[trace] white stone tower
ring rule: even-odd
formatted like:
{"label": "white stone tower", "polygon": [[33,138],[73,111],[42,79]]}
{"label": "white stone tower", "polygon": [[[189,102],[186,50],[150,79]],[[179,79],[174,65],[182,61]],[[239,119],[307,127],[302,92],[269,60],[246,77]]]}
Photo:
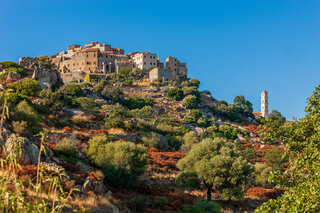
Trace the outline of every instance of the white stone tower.
{"label": "white stone tower", "polygon": [[261,94],[261,115],[264,117],[268,117],[268,92],[264,90]]}

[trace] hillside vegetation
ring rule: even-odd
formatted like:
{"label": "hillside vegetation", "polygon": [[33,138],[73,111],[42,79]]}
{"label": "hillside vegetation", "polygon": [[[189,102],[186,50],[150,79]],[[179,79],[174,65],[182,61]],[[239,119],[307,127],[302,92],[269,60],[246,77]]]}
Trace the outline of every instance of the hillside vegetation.
{"label": "hillside vegetation", "polygon": [[[319,208],[317,192],[319,161],[318,139],[319,113],[319,87],[312,96],[306,109],[307,114],[301,121],[289,122],[277,111],[273,111],[268,118],[254,118],[252,104],[242,96],[235,97],[234,102],[230,104],[223,100],[217,101],[209,91],[199,91],[200,82],[196,79],[188,79],[183,82],[148,82],[145,73],[125,69],[116,74],[108,75],[106,80],[94,83],[70,84],[66,85],[56,84],[49,89],[42,89],[38,81],[31,78],[30,70],[12,62],[0,62],[1,68],[1,146],[0,208],[5,212],[202,212],[297,212],[306,211],[317,212]],[[21,79],[6,81],[8,73],[14,70],[21,73]],[[38,61],[46,72],[45,67],[52,68],[50,60],[43,57]]]}

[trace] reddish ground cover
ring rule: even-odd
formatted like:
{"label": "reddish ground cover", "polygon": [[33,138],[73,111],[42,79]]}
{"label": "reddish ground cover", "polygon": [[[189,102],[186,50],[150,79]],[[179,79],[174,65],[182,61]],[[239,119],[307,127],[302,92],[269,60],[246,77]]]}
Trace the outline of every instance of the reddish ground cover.
{"label": "reddish ground cover", "polygon": [[247,196],[249,196],[255,198],[262,198],[273,199],[283,194],[284,190],[282,189],[268,189],[260,187],[253,187],[255,188],[250,188],[247,192]]}
{"label": "reddish ground cover", "polygon": [[161,168],[172,169],[177,169],[176,166],[177,162],[181,159],[187,155],[185,153],[175,152],[163,152],[155,148],[147,148],[147,151],[149,155],[148,159],[147,159],[149,164],[155,164],[161,167]]}

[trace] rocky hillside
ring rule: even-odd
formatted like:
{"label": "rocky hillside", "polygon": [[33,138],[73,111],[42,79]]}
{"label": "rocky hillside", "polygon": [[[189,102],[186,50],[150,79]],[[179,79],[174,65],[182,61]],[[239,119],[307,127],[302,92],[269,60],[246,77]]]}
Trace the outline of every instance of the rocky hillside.
{"label": "rocky hillside", "polygon": [[[251,212],[265,200],[279,195],[283,191],[276,189],[267,181],[267,177],[275,164],[280,162],[270,162],[270,156],[277,156],[277,151],[269,152],[275,149],[280,152],[284,150],[276,145],[267,144],[260,138],[259,121],[252,114],[252,104],[243,98],[233,104],[215,100],[209,91],[198,91],[200,81],[193,79],[180,83],[174,82],[164,82],[150,83],[145,77],[147,73],[137,75],[134,70],[120,70],[119,74],[108,75],[105,81],[64,85],[59,73],[51,66],[49,57],[23,58],[18,64],[11,62],[0,62],[0,71],[3,114],[2,119],[1,145],[4,145],[3,157],[7,156],[17,148],[22,152],[19,163],[15,168],[17,176],[23,185],[30,188],[21,190],[28,202],[36,204],[40,196],[50,210],[55,206],[55,196],[59,195],[64,202],[57,202],[61,207],[59,211],[67,212],[73,210],[93,212],[195,212],[219,212],[221,206],[223,212],[240,211],[247,211]],[[218,138],[235,148],[251,172],[238,181],[238,185],[227,190],[238,190],[240,198],[230,200],[226,194],[221,194],[218,187],[211,193],[215,202],[204,204],[200,199],[207,197],[206,180],[193,188],[183,187],[176,182],[181,179],[182,167],[177,163],[190,154],[206,140],[215,140]],[[52,190],[46,193],[44,176],[57,177],[62,174],[66,177],[58,179],[62,191]],[[10,165],[1,169],[3,173],[11,169]]]}

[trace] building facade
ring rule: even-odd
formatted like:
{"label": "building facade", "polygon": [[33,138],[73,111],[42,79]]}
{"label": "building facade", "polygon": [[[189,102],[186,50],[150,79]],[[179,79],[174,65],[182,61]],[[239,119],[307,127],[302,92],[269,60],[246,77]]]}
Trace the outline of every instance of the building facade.
{"label": "building facade", "polygon": [[261,94],[261,116],[266,117],[268,117],[268,92],[264,90]]}
{"label": "building facade", "polygon": [[169,81],[174,81],[173,74],[172,76],[172,72],[173,71],[162,68],[156,68],[152,69],[149,73],[149,79],[151,82],[160,81],[158,80]]}
{"label": "building facade", "polygon": [[133,60],[134,67],[139,68],[143,70],[147,70],[150,67],[154,67],[152,68],[158,67],[158,63],[157,56],[156,54],[150,53],[146,51],[144,52],[137,53],[132,56],[132,60]]}
{"label": "building facade", "polygon": [[173,74],[175,79],[178,81],[180,79],[186,78],[187,76],[187,70],[186,63],[182,63],[176,58],[170,56],[166,58],[166,67],[167,69],[172,71]]}

